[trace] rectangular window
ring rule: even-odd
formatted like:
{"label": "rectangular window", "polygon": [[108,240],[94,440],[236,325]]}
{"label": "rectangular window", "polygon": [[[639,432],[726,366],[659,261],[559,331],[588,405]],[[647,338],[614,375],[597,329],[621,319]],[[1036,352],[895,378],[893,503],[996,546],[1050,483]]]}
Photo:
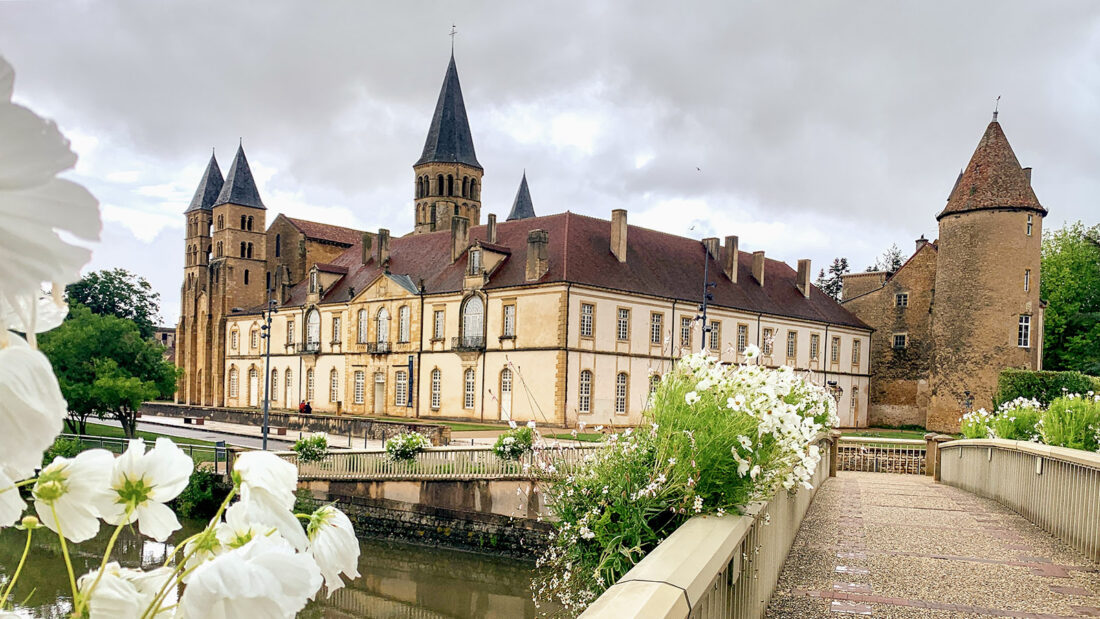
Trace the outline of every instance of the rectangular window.
{"label": "rectangular window", "polygon": [[365,375],[363,371],[356,371],[354,374],[354,404],[364,404]]}
{"label": "rectangular window", "polygon": [[515,337],[516,306],[513,304],[503,306],[503,337]]}
{"label": "rectangular window", "polygon": [[709,343],[709,348],[714,351],[720,350],[721,340],[721,325],[720,321],[715,320],[710,322]]}
{"label": "rectangular window", "polygon": [[852,351],[852,364],[857,366],[860,362],[861,341],[857,339],[858,340],[853,340]]}
{"label": "rectangular window", "polygon": [[306,400],[311,402],[314,398],[315,387],[314,376],[314,372],[312,368],[307,371],[306,390]]}
{"label": "rectangular window", "polygon": [[465,373],[464,382],[464,408],[473,409],[475,404],[476,386],[476,377],[474,369],[467,369]]}
{"label": "rectangular window", "polygon": [[580,331],[580,337],[593,337],[593,324],[594,306],[591,304],[581,304]]}
{"label": "rectangular window", "polygon": [[337,402],[339,399],[339,380],[337,370],[333,370],[330,374],[330,402]]}
{"label": "rectangular window", "polygon": [[237,371],[235,369],[230,372],[229,391],[229,397],[237,397],[239,392],[239,383]]}
{"label": "rectangular window", "polygon": [[408,375],[406,370],[398,370],[395,374],[395,405],[401,407],[408,406]]}
{"label": "rectangular window", "polygon": [[473,248],[469,253],[469,275],[476,275],[481,273],[481,251]]}
{"label": "rectangular window", "polygon": [[290,345],[295,343],[295,322],[292,318],[287,321],[287,338],[286,343]]}
{"label": "rectangular window", "polygon": [[629,339],[630,327],[630,310],[626,308],[619,308],[617,314],[617,340],[624,341]]}
{"label": "rectangular window", "polygon": [[908,300],[909,296],[908,293],[897,293],[895,296],[895,305],[898,307],[903,307],[903,308],[908,306]]}
{"label": "rectangular window", "polygon": [[578,407],[580,413],[590,413],[591,411],[592,372],[589,370],[583,370],[580,374]]}
{"label": "rectangular window", "polygon": [[239,339],[239,332],[235,330],[231,332],[231,349],[235,350],[238,349]]}
{"label": "rectangular window", "polygon": [[440,340],[444,338],[445,316],[444,310],[435,310],[434,315],[434,322],[433,339]]}
{"label": "rectangular window", "polygon": [[341,320],[339,316],[334,316],[332,320],[332,343],[339,343],[341,340]]}
{"label": "rectangular window", "polygon": [[616,379],[615,414],[626,414],[627,410],[627,401],[628,377],[626,373],[619,373]]}
{"label": "rectangular window", "polygon": [[434,410],[439,410],[441,403],[441,371],[438,369],[434,369],[431,374],[431,408]]}
{"label": "rectangular window", "polygon": [[820,335],[816,334],[811,334],[810,338],[810,360],[819,360]]}
{"label": "rectangular window", "polygon": [[692,318],[684,315],[681,319],[681,346],[690,350],[691,346],[692,326]]}
{"label": "rectangular window", "polygon": [[1032,236],[1033,230],[1033,215],[1029,214],[1027,216],[1027,221],[1026,232],[1027,236]]}
{"label": "rectangular window", "polygon": [[658,345],[662,343],[663,327],[663,314],[659,313],[651,313],[651,331],[650,338],[651,344],[656,344]]}
{"label": "rectangular window", "polygon": [[1024,282],[1024,292],[1028,292],[1030,288],[1030,269],[1025,269]]}
{"label": "rectangular window", "polygon": [[1019,317],[1018,330],[1018,346],[1022,348],[1030,348],[1030,315],[1022,315]]}
{"label": "rectangular window", "polygon": [[841,341],[841,337],[833,337],[832,339],[830,355],[830,361],[833,363],[839,363],[840,355]]}
{"label": "rectangular window", "polygon": [[770,328],[764,328],[763,333],[762,354],[766,357],[771,356],[773,351],[774,329]]}
{"label": "rectangular window", "polygon": [[859,395],[859,390],[858,386],[853,386],[850,398],[850,409],[852,416],[854,422],[858,411],[858,406],[857,406]]}
{"label": "rectangular window", "polygon": [[787,331],[787,347],[786,354],[788,359],[795,359],[797,355],[797,331]]}
{"label": "rectangular window", "polygon": [[748,344],[748,325],[744,324],[738,324],[737,329],[737,349],[738,353],[743,353]]}
{"label": "rectangular window", "polygon": [[255,329],[250,332],[250,344],[251,348],[259,348],[259,331]]}
{"label": "rectangular window", "polygon": [[893,336],[892,348],[896,349],[902,349],[906,348],[907,344],[907,334],[899,333],[895,333]]}

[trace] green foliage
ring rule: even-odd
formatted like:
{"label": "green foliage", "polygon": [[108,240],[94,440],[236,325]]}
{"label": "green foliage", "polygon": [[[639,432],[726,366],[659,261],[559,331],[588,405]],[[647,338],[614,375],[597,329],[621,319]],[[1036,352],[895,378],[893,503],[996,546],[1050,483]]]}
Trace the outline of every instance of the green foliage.
{"label": "green foliage", "polygon": [[1100,451],[1100,397],[1089,394],[1085,396],[1069,396],[1056,399],[1042,417],[1040,427],[1043,440],[1046,444],[1095,452]]}
{"label": "green foliage", "polygon": [[998,387],[994,402],[999,407],[1002,403],[1021,398],[1038,400],[1044,406],[1067,394],[1082,394],[1089,391],[1100,392],[1100,378],[1090,376],[1074,371],[1035,371],[1015,369],[1006,369],[1001,372],[998,378]]}
{"label": "green foliage", "polygon": [[84,443],[78,439],[73,439],[57,437],[54,442],[43,454],[43,467],[50,463],[57,457],[73,458],[86,449]]}
{"label": "green foliage", "polygon": [[420,434],[415,432],[409,432],[399,434],[386,440],[384,444],[384,447],[389,457],[394,461],[411,461],[415,459],[417,454],[427,447],[431,447],[431,443],[427,438]]}
{"label": "green foliage", "polygon": [[500,435],[494,445],[493,449],[497,456],[506,460],[517,460],[525,454],[532,450],[534,442],[534,432],[533,428],[524,426],[510,430]]}
{"label": "green foliage", "polygon": [[194,519],[209,519],[215,514],[229,492],[231,488],[223,479],[221,475],[205,469],[196,469],[192,474],[187,485],[180,495],[170,503],[174,511],[182,517]]}
{"label": "green foliage", "polygon": [[299,488],[294,492],[295,500],[293,508],[293,513],[304,513],[309,514],[314,512],[319,506],[319,501],[313,497],[312,493],[308,489]]}
{"label": "green foliage", "polygon": [[819,289],[837,301],[841,300],[842,288],[842,275],[850,272],[849,264],[846,258],[841,257],[835,259],[829,267],[828,272],[824,269],[820,270],[819,275],[815,283]]}
{"label": "green foliage", "polygon": [[883,271],[892,273],[897,271],[904,264],[905,258],[895,242],[890,248],[883,252],[883,254],[876,259],[874,263],[866,268],[866,272]]}
{"label": "green foliage", "polygon": [[980,409],[964,414],[960,421],[960,431],[964,438],[969,439],[981,439],[990,438],[990,433],[989,424],[994,415],[984,409]]}
{"label": "green foliage", "polygon": [[1044,311],[1044,367],[1056,370],[1073,370],[1100,376],[1100,224],[1088,229],[1079,221],[1044,234],[1042,249],[1040,296],[1048,304]]}
{"label": "green foliage", "polygon": [[86,275],[76,282],[66,286],[65,293],[71,307],[82,305],[98,315],[109,315],[133,321],[137,325],[142,338],[149,338],[153,336],[156,327],[155,323],[159,318],[159,295],[145,279],[123,269],[115,269],[92,272]]}
{"label": "green foliage", "polygon": [[297,453],[298,462],[316,462],[322,460],[327,453],[328,449],[327,439],[325,433],[317,433],[312,436],[300,439],[294,443],[291,449]]}
{"label": "green foliage", "polygon": [[69,428],[82,434],[88,417],[109,415],[119,420],[128,437],[133,437],[136,422],[136,414],[142,402],[161,397],[169,397],[175,391],[178,372],[174,364],[164,360],[161,345],[143,337],[134,322],[113,316],[101,316],[80,305],[74,305],[70,318],[57,328],[40,335],[39,348],[50,360],[63,394],[69,405]]}

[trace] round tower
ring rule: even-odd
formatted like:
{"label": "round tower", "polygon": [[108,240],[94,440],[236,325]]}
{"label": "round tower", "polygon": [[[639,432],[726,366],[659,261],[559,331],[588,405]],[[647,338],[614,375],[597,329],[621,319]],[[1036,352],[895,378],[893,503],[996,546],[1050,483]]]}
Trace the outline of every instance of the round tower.
{"label": "round tower", "polygon": [[934,349],[930,381],[932,394],[927,426],[930,430],[950,432],[958,431],[960,416],[967,410],[992,407],[999,372],[1006,368],[1041,369],[1043,319],[1039,293],[1042,220],[1046,213],[1031,188],[1031,168],[1022,168],[994,115],[965,170],[958,177],[943,211],[938,216],[939,234],[932,322]]}

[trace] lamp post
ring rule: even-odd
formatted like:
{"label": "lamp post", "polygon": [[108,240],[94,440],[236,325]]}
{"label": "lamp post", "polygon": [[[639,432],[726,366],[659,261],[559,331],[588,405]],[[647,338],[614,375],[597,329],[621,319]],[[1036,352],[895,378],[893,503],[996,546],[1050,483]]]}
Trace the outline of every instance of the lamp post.
{"label": "lamp post", "polygon": [[261,311],[261,316],[264,323],[261,327],[261,338],[266,340],[264,380],[265,387],[264,390],[263,413],[262,430],[262,449],[266,451],[268,444],[268,419],[271,383],[270,370],[270,355],[271,325],[273,314],[277,313],[277,303],[275,299],[269,299],[266,311]]}
{"label": "lamp post", "polygon": [[716,286],[716,282],[709,282],[709,268],[710,252],[704,242],[703,246],[704,252],[704,281],[702,298],[702,302],[699,306],[700,314],[695,317],[703,322],[700,352],[705,352],[707,348],[707,341],[711,328],[707,321],[707,312],[708,302],[714,299],[710,289]]}

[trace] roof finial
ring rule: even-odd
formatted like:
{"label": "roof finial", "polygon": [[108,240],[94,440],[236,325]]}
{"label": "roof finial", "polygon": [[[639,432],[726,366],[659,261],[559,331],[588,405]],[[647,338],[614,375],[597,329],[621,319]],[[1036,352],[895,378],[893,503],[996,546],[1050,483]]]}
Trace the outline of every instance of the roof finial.
{"label": "roof finial", "polygon": [[449,35],[451,38],[452,47],[451,51],[453,58],[454,50],[454,45],[455,37],[457,33],[456,25],[452,22],[452,28]]}
{"label": "roof finial", "polygon": [[1001,97],[999,94],[995,101],[995,109],[993,113],[993,116],[992,121],[997,123],[999,106],[999,101]]}

